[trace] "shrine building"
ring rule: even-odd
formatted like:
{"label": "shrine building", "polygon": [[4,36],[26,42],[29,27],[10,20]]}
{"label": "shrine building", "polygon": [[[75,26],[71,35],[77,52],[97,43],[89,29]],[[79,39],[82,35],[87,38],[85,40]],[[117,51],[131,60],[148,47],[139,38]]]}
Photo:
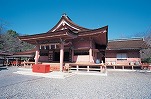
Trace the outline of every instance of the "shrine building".
{"label": "shrine building", "polygon": [[[35,58],[35,64],[38,64],[38,62],[54,63],[58,63],[60,68],[60,71],[62,71],[65,62],[66,63],[103,63],[101,62],[110,64],[108,65],[115,64],[120,64],[120,62],[125,62],[128,66],[131,61],[131,60],[135,60],[135,62],[141,63],[140,54],[139,52],[142,48],[142,44],[145,42],[141,39],[137,40],[113,41],[108,43],[108,26],[105,26],[100,28],[94,29],[90,29],[82,27],[74,23],[67,15],[63,14],[61,18],[57,24],[51,29],[48,32],[44,33],[37,34],[24,36],[20,36],[19,39],[26,42],[31,44],[36,45]],[[131,44],[129,43],[134,42]],[[132,59],[127,59],[130,58]]]}
{"label": "shrine building", "polygon": [[19,39],[26,42],[31,44],[36,45],[35,62],[36,65],[39,61],[42,62],[49,62],[60,63],[60,71],[62,71],[63,63],[66,62],[76,62],[93,63],[98,59],[105,61],[104,56],[108,41],[108,26],[106,26],[96,29],[88,29],[80,26],[74,23],[68,16],[64,14],[56,25],[51,29],[48,32],[39,34],[23,36],[20,36]]}

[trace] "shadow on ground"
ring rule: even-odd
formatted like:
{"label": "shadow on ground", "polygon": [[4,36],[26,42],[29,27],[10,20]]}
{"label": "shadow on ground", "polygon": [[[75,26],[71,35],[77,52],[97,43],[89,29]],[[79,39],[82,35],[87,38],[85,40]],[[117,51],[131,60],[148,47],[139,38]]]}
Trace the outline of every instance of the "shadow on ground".
{"label": "shadow on ground", "polygon": [[8,70],[7,67],[0,67],[0,71],[4,70]]}

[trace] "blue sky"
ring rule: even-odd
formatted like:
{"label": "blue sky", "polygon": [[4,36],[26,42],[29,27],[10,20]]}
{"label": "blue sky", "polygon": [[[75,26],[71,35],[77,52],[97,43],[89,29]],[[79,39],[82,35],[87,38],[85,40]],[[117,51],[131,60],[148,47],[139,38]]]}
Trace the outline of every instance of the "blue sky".
{"label": "blue sky", "polygon": [[123,38],[138,37],[142,36],[144,32],[151,28],[151,0],[0,0],[0,18],[4,20],[10,24],[6,27],[9,29],[12,29],[22,34],[34,34],[46,32],[52,28],[59,20],[60,19],[62,14],[65,13],[71,18],[73,22],[81,26],[92,29],[99,28],[104,26],[107,25],[109,26],[109,30],[108,35],[109,39],[116,39]]}

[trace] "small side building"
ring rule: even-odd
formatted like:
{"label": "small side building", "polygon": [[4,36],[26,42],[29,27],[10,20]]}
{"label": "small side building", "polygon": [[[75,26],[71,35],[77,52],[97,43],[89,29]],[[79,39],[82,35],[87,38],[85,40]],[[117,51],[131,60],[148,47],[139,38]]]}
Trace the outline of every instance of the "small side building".
{"label": "small side building", "polygon": [[132,66],[136,66],[134,65],[140,66],[141,64],[141,58],[140,54],[142,49],[147,48],[148,48],[147,44],[146,43],[143,39],[144,38],[139,38],[135,39],[129,39],[113,40],[108,42],[108,46],[107,46],[105,58],[105,62],[108,66],[115,65]]}
{"label": "small side building", "polygon": [[0,66],[4,66],[6,63],[7,62],[8,64],[8,59],[5,57],[8,57],[12,55],[13,54],[5,51],[1,51],[0,49]]}

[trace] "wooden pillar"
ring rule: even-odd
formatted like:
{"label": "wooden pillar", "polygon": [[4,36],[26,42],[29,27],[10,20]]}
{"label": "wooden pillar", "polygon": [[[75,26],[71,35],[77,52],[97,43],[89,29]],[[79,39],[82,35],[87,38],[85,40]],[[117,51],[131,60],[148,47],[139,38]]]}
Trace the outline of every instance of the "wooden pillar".
{"label": "wooden pillar", "polygon": [[90,70],[90,66],[87,66],[87,72],[91,71]]}
{"label": "wooden pillar", "polygon": [[16,57],[16,67],[18,64],[18,59]]}
{"label": "wooden pillar", "polygon": [[134,70],[134,66],[132,66],[132,70]]}
{"label": "wooden pillar", "polygon": [[122,66],[123,71],[124,70],[124,66]]}
{"label": "wooden pillar", "polygon": [[113,69],[115,69],[115,66],[113,66]]}
{"label": "wooden pillar", "polygon": [[100,67],[100,71],[102,74],[103,70],[103,67],[101,65]]}
{"label": "wooden pillar", "polygon": [[92,45],[92,39],[91,38],[90,43],[89,56],[89,62],[94,62],[92,61],[93,59]]}
{"label": "wooden pillar", "polygon": [[6,66],[10,65],[9,64],[9,60],[10,59],[6,58]]}
{"label": "wooden pillar", "polygon": [[5,63],[6,57],[4,55],[3,64],[4,67]]}
{"label": "wooden pillar", "polygon": [[77,64],[76,69],[78,73],[79,70],[79,66]]}
{"label": "wooden pillar", "polygon": [[64,53],[64,46],[63,42],[61,42],[60,51],[60,72],[64,71],[63,70],[63,65]]}
{"label": "wooden pillar", "polygon": [[74,62],[74,50],[72,48],[72,58],[71,56],[72,60],[71,58],[72,62]]}
{"label": "wooden pillar", "polygon": [[38,60],[40,55],[39,54],[39,46],[37,44],[36,48],[35,59],[35,64],[38,64]]}
{"label": "wooden pillar", "polygon": [[93,59],[92,52],[92,48],[90,48],[89,51],[89,62],[92,62],[92,57]]}

